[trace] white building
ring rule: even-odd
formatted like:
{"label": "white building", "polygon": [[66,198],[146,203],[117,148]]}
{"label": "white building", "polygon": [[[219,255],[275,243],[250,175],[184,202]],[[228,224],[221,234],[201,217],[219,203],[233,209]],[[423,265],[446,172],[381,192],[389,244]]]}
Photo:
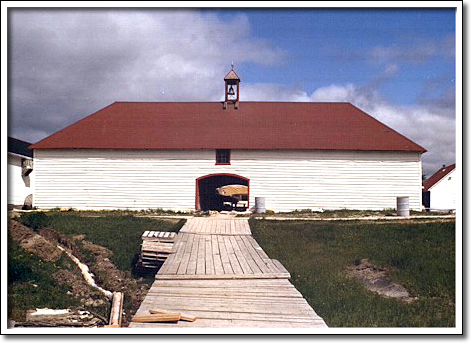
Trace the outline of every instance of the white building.
{"label": "white building", "polygon": [[80,209],[139,209],[158,208],[178,210],[198,210],[219,209],[223,201],[215,195],[215,188],[230,184],[248,185],[248,208],[253,207],[255,197],[265,197],[265,208],[277,211],[289,211],[297,209],[375,209],[396,208],[396,196],[409,196],[410,209],[421,210],[421,154],[426,150],[349,103],[266,102],[239,102],[238,91],[240,79],[233,70],[225,78],[225,102],[116,102],[34,144],[36,181],[34,205],[40,208],[69,207]]}
{"label": "white building", "polygon": [[447,166],[443,165],[443,167],[441,168],[423,183],[424,189],[424,206],[433,210],[456,210],[455,197],[455,191],[457,185],[455,175],[455,164]]}
{"label": "white building", "polygon": [[27,196],[31,198],[33,194],[33,188],[32,184],[34,176],[33,167],[33,150],[28,149],[29,143],[8,136],[8,160],[7,164],[8,182],[8,190],[7,201],[9,205],[25,205]]}

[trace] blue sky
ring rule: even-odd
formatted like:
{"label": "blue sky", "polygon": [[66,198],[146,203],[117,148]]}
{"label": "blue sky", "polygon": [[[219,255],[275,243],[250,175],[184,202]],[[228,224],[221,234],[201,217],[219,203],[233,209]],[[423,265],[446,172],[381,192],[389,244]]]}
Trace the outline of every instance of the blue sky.
{"label": "blue sky", "polygon": [[35,142],[115,101],[220,101],[223,96],[223,77],[229,71],[232,60],[241,79],[241,100],[274,101],[345,101],[353,104],[429,150],[422,157],[424,173],[429,175],[445,164],[455,163],[455,8],[379,9],[329,9],[325,8],[281,9],[161,9],[47,9],[9,9],[8,19],[9,55],[9,96],[8,129],[11,136],[31,142]]}
{"label": "blue sky", "polygon": [[[247,82],[274,82],[284,84],[294,84],[309,92],[330,83],[349,83],[366,84],[376,77],[384,69],[384,64],[368,56],[367,52],[377,46],[413,49],[415,45],[426,44],[441,38],[455,37],[455,9],[294,9],[286,10],[251,9],[235,11],[246,14],[251,24],[251,30],[258,37],[270,41],[273,45],[286,51],[287,57],[280,65],[263,67],[257,64],[247,63],[237,67]],[[399,69],[395,76],[382,85],[383,94],[390,100],[402,104],[415,103],[427,81],[441,77],[444,73],[448,76],[442,87],[454,86],[455,59],[441,56],[430,56],[426,61],[402,60],[396,61]],[[217,12],[222,18],[235,16],[234,10],[218,10]]]}

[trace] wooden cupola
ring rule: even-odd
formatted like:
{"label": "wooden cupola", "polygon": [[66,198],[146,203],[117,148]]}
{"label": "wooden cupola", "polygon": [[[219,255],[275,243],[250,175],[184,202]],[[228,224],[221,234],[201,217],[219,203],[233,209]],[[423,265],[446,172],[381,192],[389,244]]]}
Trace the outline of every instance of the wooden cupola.
{"label": "wooden cupola", "polygon": [[235,65],[231,64],[231,71],[224,77],[225,85],[225,94],[224,109],[226,109],[229,104],[234,104],[234,108],[238,110],[239,104],[239,88],[240,78],[233,69]]}

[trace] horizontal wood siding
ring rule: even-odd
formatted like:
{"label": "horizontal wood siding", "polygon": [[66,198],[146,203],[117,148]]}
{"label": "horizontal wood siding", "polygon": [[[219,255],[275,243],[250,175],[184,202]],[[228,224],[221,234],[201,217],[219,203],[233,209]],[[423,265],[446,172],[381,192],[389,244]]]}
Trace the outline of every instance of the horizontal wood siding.
{"label": "horizontal wood siding", "polygon": [[231,165],[215,165],[215,150],[59,150],[38,149],[35,153],[35,205],[41,208],[65,207],[102,209],[111,208],[125,208],[136,209],[159,208],[178,210],[195,210],[195,179],[208,174],[221,173],[237,174],[250,179],[250,205],[254,206],[254,197],[265,197],[266,208],[281,211],[310,208],[315,209],[372,209],[395,208],[397,196],[409,196],[410,209],[421,210],[421,165],[419,153],[342,151],[231,150]]}

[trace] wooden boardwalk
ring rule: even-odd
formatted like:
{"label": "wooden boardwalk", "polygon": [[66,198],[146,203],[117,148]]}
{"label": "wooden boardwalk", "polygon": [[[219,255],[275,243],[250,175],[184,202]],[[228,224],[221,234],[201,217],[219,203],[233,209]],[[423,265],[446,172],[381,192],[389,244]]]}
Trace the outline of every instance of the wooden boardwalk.
{"label": "wooden boardwalk", "polygon": [[156,279],[136,314],[141,315],[149,314],[150,309],[160,309],[191,314],[198,318],[195,322],[161,323],[130,323],[131,327],[326,327],[325,322],[314,311],[302,296],[289,281],[290,275],[278,260],[270,259],[250,234],[250,230],[247,219],[217,216],[208,218],[191,218],[180,231],[172,252],[157,274]]}

